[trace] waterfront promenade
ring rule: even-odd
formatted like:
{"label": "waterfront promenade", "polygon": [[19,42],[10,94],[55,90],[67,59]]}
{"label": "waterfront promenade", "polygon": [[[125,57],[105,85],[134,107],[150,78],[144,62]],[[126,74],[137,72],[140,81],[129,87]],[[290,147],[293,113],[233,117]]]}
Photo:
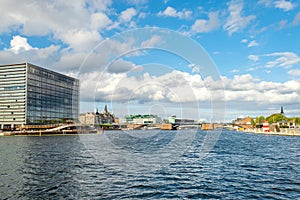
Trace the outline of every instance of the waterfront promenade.
{"label": "waterfront promenade", "polygon": [[275,135],[284,136],[300,136],[300,129],[283,128],[280,128],[280,132],[265,132],[261,129],[247,129],[243,130],[243,132],[247,132],[257,134]]}

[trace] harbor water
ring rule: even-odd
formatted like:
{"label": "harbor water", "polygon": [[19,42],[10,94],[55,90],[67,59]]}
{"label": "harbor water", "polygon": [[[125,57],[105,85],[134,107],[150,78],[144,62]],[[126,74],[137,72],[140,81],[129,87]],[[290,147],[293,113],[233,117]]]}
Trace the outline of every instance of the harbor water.
{"label": "harbor water", "polygon": [[296,199],[300,198],[300,137],[259,135],[233,131],[223,131],[218,134],[208,131],[183,130],[175,131],[140,130],[131,132],[119,131],[107,131],[103,134],[52,136],[22,136],[0,137],[0,199],[159,199]]}

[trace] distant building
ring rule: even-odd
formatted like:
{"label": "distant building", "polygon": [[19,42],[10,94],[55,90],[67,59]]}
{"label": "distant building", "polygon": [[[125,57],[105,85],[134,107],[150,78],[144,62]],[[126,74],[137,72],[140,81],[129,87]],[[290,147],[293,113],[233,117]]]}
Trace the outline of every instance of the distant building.
{"label": "distant building", "polygon": [[194,124],[196,123],[195,120],[189,119],[180,119],[175,117],[177,116],[172,116],[168,118],[168,122],[172,124],[186,124],[184,125],[189,124]]}
{"label": "distant building", "polygon": [[89,112],[80,114],[79,119],[80,123],[86,125],[92,125],[107,124],[111,124],[115,123],[115,118],[114,114],[111,114],[108,110],[106,105],[105,105],[103,113],[99,113],[98,110],[94,113],[95,112]]}
{"label": "distant building", "polygon": [[233,121],[234,126],[242,127],[243,128],[247,128],[245,129],[249,128],[253,128],[253,126],[251,122],[253,119],[254,118],[248,117],[244,118],[239,119],[241,118],[239,118]]}
{"label": "distant building", "polygon": [[64,122],[78,120],[79,100],[79,80],[56,72],[52,71],[27,63],[0,65],[0,123],[1,129],[6,128],[15,128],[23,125],[60,123]]}
{"label": "distant building", "polygon": [[105,104],[104,111],[103,113],[99,113],[97,108],[96,115],[96,124],[111,124],[115,122],[115,118],[114,114],[110,113],[107,108],[107,104],[106,106]]}
{"label": "distant building", "polygon": [[83,113],[79,115],[79,120],[81,124],[86,125],[95,125],[96,121],[96,116],[94,112],[86,112],[88,113]]}
{"label": "distant building", "polygon": [[149,114],[145,115],[130,115],[125,117],[127,125],[128,124],[157,124],[162,123],[162,119],[158,116],[156,115]]}

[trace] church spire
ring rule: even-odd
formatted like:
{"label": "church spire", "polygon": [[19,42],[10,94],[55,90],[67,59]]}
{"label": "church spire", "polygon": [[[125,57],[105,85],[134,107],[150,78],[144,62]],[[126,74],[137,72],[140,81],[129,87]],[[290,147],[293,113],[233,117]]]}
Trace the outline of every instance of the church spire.
{"label": "church spire", "polygon": [[108,105],[105,105],[104,110],[104,114],[107,114],[108,113],[107,106]]}
{"label": "church spire", "polygon": [[283,107],[284,106],[281,106],[281,110],[280,114],[284,114]]}

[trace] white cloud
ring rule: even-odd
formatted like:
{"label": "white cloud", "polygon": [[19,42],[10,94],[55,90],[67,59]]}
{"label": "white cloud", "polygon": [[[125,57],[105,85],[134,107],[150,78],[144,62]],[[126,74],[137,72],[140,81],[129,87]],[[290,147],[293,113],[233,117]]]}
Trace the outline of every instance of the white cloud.
{"label": "white cloud", "polygon": [[258,43],[254,40],[250,42],[247,47],[251,47],[258,46],[260,44]]}
{"label": "white cloud", "polygon": [[250,55],[249,54],[248,59],[255,62],[259,60],[259,56],[255,55]]}
{"label": "white cloud", "polygon": [[112,22],[104,13],[97,12],[99,13],[93,13],[91,16],[91,28],[94,30],[100,30],[100,29],[108,27]]}
{"label": "white cloud", "polygon": [[162,13],[161,10],[158,14],[158,16],[162,16],[173,17],[181,19],[185,19],[190,18],[190,17],[192,13],[193,12],[185,9],[181,11],[177,11],[175,8],[168,6]]}
{"label": "white cloud", "polygon": [[19,36],[18,34],[17,36],[13,36],[12,40],[10,42],[10,51],[14,52],[16,54],[20,53],[22,51],[26,51],[31,50],[34,48],[27,42],[27,38]]}
{"label": "white cloud", "polygon": [[231,0],[228,5],[229,16],[224,26],[223,27],[228,33],[230,35],[243,29],[247,27],[250,22],[256,18],[256,16],[255,15],[251,15],[243,17],[242,14],[243,6],[243,2],[240,0]]}
{"label": "white cloud", "polygon": [[270,7],[272,4],[272,0],[259,0],[258,3],[259,4],[263,4],[267,7]]}
{"label": "white cloud", "polygon": [[90,51],[97,45],[102,41],[102,37],[100,35],[97,31],[79,30],[70,30],[63,33],[58,37],[60,38],[74,50],[77,51],[89,52]]}
{"label": "white cloud", "polygon": [[141,69],[141,66],[138,66],[131,62],[120,59],[118,59],[118,60],[114,62],[109,66],[108,67],[107,71],[111,73],[125,73],[129,72],[133,70],[136,70]]}
{"label": "white cloud", "polygon": [[284,10],[285,11],[289,11],[293,9],[294,7],[294,5],[289,1],[281,0],[277,0],[279,1],[275,1],[274,4],[276,8],[279,8]]}
{"label": "white cloud", "polygon": [[121,14],[119,18],[121,22],[127,22],[131,21],[133,17],[137,14],[136,10],[133,8],[129,8],[121,12]]}
{"label": "white cloud", "polygon": [[150,39],[143,42],[142,42],[141,46],[142,48],[144,47],[148,48],[154,46],[156,46],[158,44],[163,43],[163,41],[161,37],[157,35],[155,35],[150,38]]}
{"label": "white cloud", "polygon": [[250,60],[256,62],[259,60],[261,60],[261,65],[267,68],[280,67],[286,68],[290,68],[300,63],[300,57],[296,54],[292,52],[274,52],[274,53],[259,55],[249,55],[248,58]]}
{"label": "white cloud", "polygon": [[[288,104],[294,105],[295,103],[300,101],[300,81],[296,80],[284,82],[261,81],[253,77],[249,74],[237,75],[231,79],[223,76],[221,81],[215,81],[208,77],[202,80],[199,74],[192,75],[184,72],[174,71],[160,76],[152,76],[146,73],[141,76],[129,76],[125,74],[117,74],[103,73],[100,78],[95,73],[85,74],[82,78],[83,99],[94,101],[95,97],[102,101],[125,102],[133,101],[144,102],[150,102],[154,103],[158,101],[161,103],[166,102],[177,103],[200,102],[218,102],[220,97],[218,94],[225,92],[226,101],[232,104],[241,104],[250,108],[249,105],[255,105],[255,110],[259,107],[268,107],[273,105]],[[205,87],[209,84],[209,88]],[[212,96],[212,93],[217,94]]]}
{"label": "white cloud", "polygon": [[[70,39],[65,35],[70,35],[70,31],[72,37],[78,36],[84,32],[86,33],[93,33],[92,40],[95,40],[96,35],[92,32],[108,27],[112,22],[103,12],[107,7],[111,5],[111,0],[99,0],[87,3],[83,0],[76,0],[72,5],[68,2],[64,1],[51,1],[46,3],[41,1],[36,1],[33,3],[20,4],[18,0],[2,0],[0,10],[2,16],[0,26],[0,33],[12,31],[17,31],[25,35],[43,36],[51,34],[54,39],[59,40],[66,44],[80,43],[74,41],[70,42]],[[82,46],[86,45],[87,40],[91,39],[87,37],[86,40],[81,40],[81,41],[85,42]]]}
{"label": "white cloud", "polygon": [[136,5],[134,6],[139,5],[143,5],[148,3],[148,0],[127,0],[126,2],[131,5]]}
{"label": "white cloud", "polygon": [[59,46],[51,45],[47,47],[43,48],[32,47],[28,42],[26,37],[22,37],[18,35],[14,36],[10,42],[10,47],[1,51],[0,52],[1,63],[4,64],[6,63],[11,64],[13,60],[14,63],[23,62],[29,62],[34,64],[38,64],[45,67],[54,69],[53,68],[53,63],[55,63],[59,58],[59,51],[60,47]]}
{"label": "white cloud", "polygon": [[106,29],[110,30],[118,28],[121,28],[119,27],[123,24],[129,24],[129,28],[130,26],[131,28],[136,26],[134,21],[132,21],[132,18],[137,15],[137,11],[133,8],[127,8],[127,9],[121,12],[119,17],[118,20],[117,20]]}
{"label": "white cloud", "polygon": [[289,1],[283,0],[275,0],[277,1],[271,0],[259,0],[258,4],[262,4],[267,7],[273,7],[281,9],[285,11],[286,12],[292,10],[296,5]]}
{"label": "white cloud", "polygon": [[241,43],[247,43],[249,41],[247,39],[243,39],[242,38]]}
{"label": "white cloud", "polygon": [[300,69],[292,69],[294,70],[289,70],[288,73],[289,75],[296,76],[300,76]]}
{"label": "white cloud", "polygon": [[241,70],[235,69],[234,69],[229,72],[233,73],[237,73]]}
{"label": "white cloud", "polygon": [[278,57],[274,60],[270,61],[266,63],[266,67],[270,68],[273,67],[280,67],[289,68],[299,63],[300,63],[300,57],[296,54],[292,52],[274,52],[276,53],[266,54],[262,56],[271,57]]}
{"label": "white cloud", "polygon": [[209,32],[215,30],[220,27],[220,22],[218,16],[218,12],[212,12],[210,13],[209,14],[209,18],[208,20],[200,19],[196,20],[194,24],[193,24],[191,29],[193,33],[194,32]]}

